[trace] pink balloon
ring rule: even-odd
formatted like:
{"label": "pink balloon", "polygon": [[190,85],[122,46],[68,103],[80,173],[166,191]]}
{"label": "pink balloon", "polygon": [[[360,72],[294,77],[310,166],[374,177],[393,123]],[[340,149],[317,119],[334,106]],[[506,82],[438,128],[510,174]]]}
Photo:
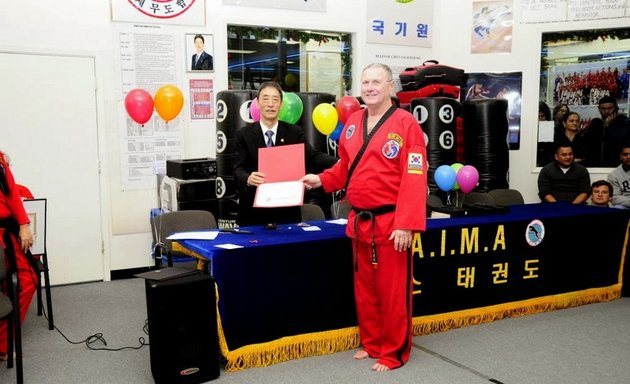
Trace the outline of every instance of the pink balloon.
{"label": "pink balloon", "polygon": [[469,165],[465,165],[459,169],[456,176],[456,180],[462,192],[467,193],[471,192],[476,186],[478,182],[479,178],[479,174],[475,167]]}
{"label": "pink balloon", "polygon": [[140,124],[145,124],[152,116],[154,108],[154,102],[152,96],[147,91],[140,89],[133,89],[128,92],[125,98],[125,108],[131,119]]}
{"label": "pink balloon", "polygon": [[256,98],[254,98],[249,107],[250,114],[254,122],[258,122],[260,119],[260,110]]}

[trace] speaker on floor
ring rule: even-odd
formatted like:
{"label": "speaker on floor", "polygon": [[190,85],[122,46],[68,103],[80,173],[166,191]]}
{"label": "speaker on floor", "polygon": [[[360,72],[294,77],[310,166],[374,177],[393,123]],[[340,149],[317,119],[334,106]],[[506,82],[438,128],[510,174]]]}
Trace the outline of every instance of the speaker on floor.
{"label": "speaker on floor", "polygon": [[151,371],[156,384],[191,384],[205,382],[217,378],[220,373],[220,362],[217,327],[215,285],[211,276],[200,273],[158,281],[147,279],[145,283],[148,315]]}

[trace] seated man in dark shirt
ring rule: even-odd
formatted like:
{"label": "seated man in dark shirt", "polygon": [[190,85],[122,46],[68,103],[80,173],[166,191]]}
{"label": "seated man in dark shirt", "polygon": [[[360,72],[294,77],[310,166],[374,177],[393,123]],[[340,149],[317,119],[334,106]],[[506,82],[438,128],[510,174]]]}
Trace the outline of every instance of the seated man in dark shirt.
{"label": "seated man in dark shirt", "polygon": [[539,175],[538,180],[539,198],[544,202],[552,202],[563,201],[575,204],[581,204],[585,203],[589,196],[591,189],[590,176],[588,170],[583,166],[574,162],[573,150],[572,147],[566,144],[559,144],[554,155],[554,161],[542,168]]}

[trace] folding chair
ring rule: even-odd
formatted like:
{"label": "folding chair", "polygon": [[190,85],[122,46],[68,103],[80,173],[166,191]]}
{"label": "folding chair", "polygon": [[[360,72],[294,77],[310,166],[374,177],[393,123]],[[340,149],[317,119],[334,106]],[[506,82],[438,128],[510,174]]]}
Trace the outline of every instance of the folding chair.
{"label": "folding chair", "polygon": [[494,198],[495,202],[498,206],[503,206],[520,205],[524,204],[524,199],[522,195],[518,190],[512,189],[496,189],[488,192],[488,194]]}
{"label": "folding chair", "polygon": [[324,213],[321,207],[315,204],[306,203],[301,206],[301,217],[303,222],[309,221],[320,220],[325,220],[326,218]]}
{"label": "folding chair", "polygon": [[177,232],[182,232],[200,230],[207,230],[217,228],[216,220],[214,216],[211,212],[202,210],[184,210],[170,212],[159,215],[151,219],[151,223],[154,245],[154,250],[155,266],[159,268],[161,266],[163,258],[167,258],[167,266],[173,267],[173,257],[188,257],[187,255],[172,251],[172,241],[166,238]]}
{"label": "folding chair", "polygon": [[351,209],[351,206],[348,201],[344,199],[345,200],[341,200],[333,202],[331,206],[331,214],[333,218],[333,219],[346,218],[346,220]]}
{"label": "folding chair", "polygon": [[31,232],[33,233],[34,241],[33,245],[30,250],[26,255],[29,262],[37,275],[37,288],[36,292],[37,298],[37,315],[42,316],[43,312],[42,289],[42,275],[45,284],[44,291],[45,289],[47,312],[49,330],[54,330],[54,320],[52,299],[46,243],[47,211],[47,199],[41,198],[39,199],[24,200],[23,204],[31,222]]}

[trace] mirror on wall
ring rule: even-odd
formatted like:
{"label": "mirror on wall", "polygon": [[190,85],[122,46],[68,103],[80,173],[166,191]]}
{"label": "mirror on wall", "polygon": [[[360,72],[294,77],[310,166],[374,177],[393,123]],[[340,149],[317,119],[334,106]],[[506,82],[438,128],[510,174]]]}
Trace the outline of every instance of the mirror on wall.
{"label": "mirror on wall", "polygon": [[[543,166],[552,161],[555,145],[561,141],[569,140],[573,144],[576,161],[588,167],[616,167],[619,163],[619,147],[622,142],[630,139],[630,122],[627,118],[628,110],[628,92],[630,73],[630,28],[609,29],[550,32],[542,34],[539,121],[536,166]],[[554,111],[567,111],[573,115],[562,122],[562,112],[557,113],[554,117]],[[609,116],[609,112],[615,104],[618,108]],[[549,114],[545,110],[543,101],[549,109]],[[604,101],[603,108],[599,108],[600,101]]]}
{"label": "mirror on wall", "polygon": [[253,26],[228,25],[228,65],[229,87],[233,89],[257,89],[262,82],[273,80],[279,83],[286,92],[324,92],[334,94],[338,99],[351,90],[351,36],[347,33],[324,31],[299,30]]}

